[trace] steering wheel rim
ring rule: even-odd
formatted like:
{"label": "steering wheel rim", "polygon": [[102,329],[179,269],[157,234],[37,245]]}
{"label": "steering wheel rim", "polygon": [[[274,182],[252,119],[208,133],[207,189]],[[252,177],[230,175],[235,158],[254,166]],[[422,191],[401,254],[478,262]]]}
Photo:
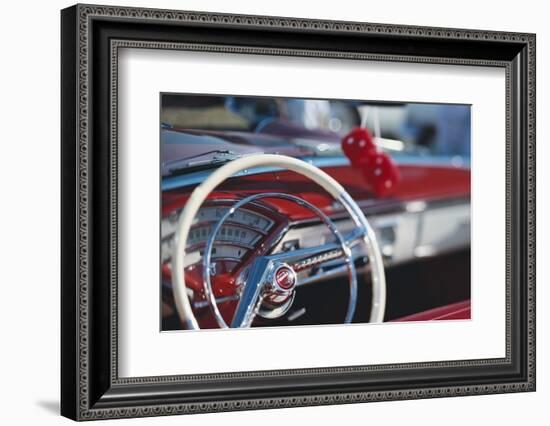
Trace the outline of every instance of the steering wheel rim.
{"label": "steering wheel rim", "polygon": [[330,176],[316,167],[306,162],[287,156],[272,154],[255,154],[236,159],[227,163],[213,172],[208,178],[195,188],[179,217],[176,232],[176,242],[172,259],[173,283],[172,287],[177,311],[186,329],[201,329],[193,313],[189,299],[187,295],[185,282],[184,259],[187,238],[195,216],[210,193],[224,181],[242,171],[257,167],[266,166],[279,168],[293,171],[306,177],[318,184],[324,189],[337,201],[343,205],[362,234],[353,240],[361,239],[365,245],[371,268],[372,286],[372,298],[369,322],[381,322],[384,316],[386,295],[385,275],[381,253],[377,243],[375,233],[360,208],[340,184]]}

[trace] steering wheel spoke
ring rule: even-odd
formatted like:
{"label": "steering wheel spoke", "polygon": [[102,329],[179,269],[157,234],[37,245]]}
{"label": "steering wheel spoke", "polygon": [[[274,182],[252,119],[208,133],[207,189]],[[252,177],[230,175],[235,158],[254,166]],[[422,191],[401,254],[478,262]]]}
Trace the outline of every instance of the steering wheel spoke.
{"label": "steering wheel spoke", "polygon": [[268,257],[275,261],[281,261],[290,264],[294,271],[299,272],[319,265],[325,262],[339,258],[345,255],[341,245],[336,243],[328,243],[323,245],[314,247],[295,250],[294,251],[275,254]]}
{"label": "steering wheel spoke", "polygon": [[368,231],[362,226],[360,226],[355,228],[343,237],[345,243],[347,247],[351,248],[358,244],[358,243],[363,242],[366,236]]}
{"label": "steering wheel spoke", "polygon": [[268,269],[270,265],[270,260],[265,257],[259,257],[252,263],[248,278],[241,293],[230,327],[232,328],[243,327],[250,327],[263,298],[262,293]]}

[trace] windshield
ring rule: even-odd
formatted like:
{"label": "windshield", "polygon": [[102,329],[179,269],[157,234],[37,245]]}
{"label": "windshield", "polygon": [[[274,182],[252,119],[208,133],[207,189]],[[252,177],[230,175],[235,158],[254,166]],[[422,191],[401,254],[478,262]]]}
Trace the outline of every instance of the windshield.
{"label": "windshield", "polygon": [[163,164],[168,170],[168,174],[184,168],[205,167],[248,154],[260,152],[276,153],[298,157],[315,156],[342,156],[341,145],[342,138],[355,127],[365,127],[370,130],[378,147],[396,156],[411,155],[422,157],[448,158],[468,164],[470,154],[470,105],[413,103],[323,99],[175,94],[163,94],[161,98],[161,141],[163,148]]}

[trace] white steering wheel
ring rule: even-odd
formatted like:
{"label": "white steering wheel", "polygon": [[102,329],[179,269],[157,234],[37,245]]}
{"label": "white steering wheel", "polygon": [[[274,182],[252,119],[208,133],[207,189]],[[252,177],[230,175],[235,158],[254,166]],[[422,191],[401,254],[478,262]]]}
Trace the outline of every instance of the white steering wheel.
{"label": "white steering wheel", "polygon": [[[291,157],[271,154],[257,154],[239,158],[228,163],[216,170],[201,184],[195,188],[179,218],[176,233],[176,242],[172,259],[173,283],[172,287],[176,306],[180,318],[187,329],[200,329],[195,317],[186,291],[184,261],[187,238],[194,219],[203,203],[214,189],[227,179],[244,170],[263,166],[274,167],[293,171],[307,177],[322,187],[345,208],[356,226],[355,230],[343,237],[339,235],[332,223],[320,210],[303,200],[283,194],[270,194],[274,197],[279,196],[292,198],[317,214],[336,236],[337,241],[316,247],[285,252],[267,256],[260,256],[253,261],[234,315],[230,327],[249,327],[257,313],[266,292],[278,295],[290,295],[294,290],[297,278],[293,269],[296,265],[307,265],[313,262],[317,264],[334,258],[335,254],[346,257],[350,276],[350,301],[345,322],[351,322],[356,302],[356,274],[350,254],[351,247],[361,240],[365,245],[369,260],[372,282],[372,300],[369,322],[382,322],[385,310],[386,288],[382,257],[373,231],[361,209],[339,183],[323,171],[308,163]],[[207,300],[220,327],[227,327],[219,312],[211,290],[210,281],[206,279],[204,285]],[[205,275],[209,274],[210,251],[217,229],[218,231],[225,217],[216,225],[207,245],[205,265]],[[242,200],[228,210],[226,217],[247,201]]]}

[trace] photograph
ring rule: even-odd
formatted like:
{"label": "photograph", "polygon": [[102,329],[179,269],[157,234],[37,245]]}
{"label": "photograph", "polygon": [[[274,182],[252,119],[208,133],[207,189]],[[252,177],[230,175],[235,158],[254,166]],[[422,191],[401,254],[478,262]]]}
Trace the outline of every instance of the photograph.
{"label": "photograph", "polygon": [[189,93],[160,93],[160,279],[160,329],[166,331],[262,327],[312,326],[359,323],[453,321],[471,319],[470,200],[471,105],[378,100],[317,99]]}

